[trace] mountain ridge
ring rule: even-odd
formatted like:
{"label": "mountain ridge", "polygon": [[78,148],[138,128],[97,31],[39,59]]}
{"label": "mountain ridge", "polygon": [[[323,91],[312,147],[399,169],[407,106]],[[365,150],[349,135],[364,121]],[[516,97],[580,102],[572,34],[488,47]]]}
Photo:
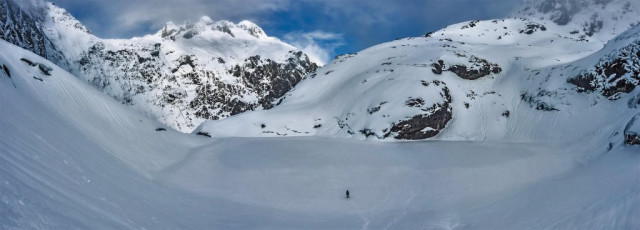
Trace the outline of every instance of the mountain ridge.
{"label": "mountain ridge", "polygon": [[[170,22],[154,34],[128,39],[102,39],[94,35],[81,23],[65,10],[49,2],[38,1],[22,2],[25,6],[20,7],[11,0],[5,0],[2,12],[34,19],[24,19],[26,24],[15,26],[4,24],[2,32],[12,31],[16,34],[26,34],[15,39],[11,37],[4,39],[37,53],[50,60],[117,100],[178,130],[189,132],[203,120],[220,119],[250,110],[271,108],[283,94],[295,86],[305,75],[318,67],[306,54],[294,47],[266,34],[256,23],[244,20],[236,24],[228,21],[214,21],[205,16],[195,23],[186,22],[178,26]],[[23,8],[33,8],[34,12],[25,12]],[[39,42],[37,46],[30,45],[32,40]],[[38,33],[29,33],[30,29]],[[130,64],[123,64],[125,60]]]}

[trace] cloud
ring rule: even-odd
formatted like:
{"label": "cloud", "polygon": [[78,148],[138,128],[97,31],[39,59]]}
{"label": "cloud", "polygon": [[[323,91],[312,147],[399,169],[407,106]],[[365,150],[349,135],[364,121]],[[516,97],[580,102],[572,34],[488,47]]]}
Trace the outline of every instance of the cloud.
{"label": "cloud", "polygon": [[284,41],[296,47],[306,53],[313,62],[323,65],[329,62],[337,47],[344,45],[342,34],[321,31],[317,30],[318,31],[306,32],[293,32],[285,34],[283,38]]}
{"label": "cloud", "polygon": [[189,20],[193,21],[203,16],[209,16],[215,20],[224,20],[240,21],[246,19],[253,20],[257,15],[281,11],[286,11],[290,4],[290,0],[221,0],[217,1],[201,0],[113,0],[106,1],[101,0],[50,0],[74,13],[76,17],[82,21],[98,34],[110,38],[120,38],[133,35],[137,36],[149,33],[160,28],[168,21],[179,23]]}

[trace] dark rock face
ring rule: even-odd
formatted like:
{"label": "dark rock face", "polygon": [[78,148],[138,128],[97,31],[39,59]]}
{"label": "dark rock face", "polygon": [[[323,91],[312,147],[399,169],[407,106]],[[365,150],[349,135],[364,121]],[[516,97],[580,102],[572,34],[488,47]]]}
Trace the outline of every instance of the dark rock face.
{"label": "dark rock face", "polygon": [[431,65],[433,68],[432,67],[432,72],[439,75],[442,74],[444,67],[445,69],[444,61],[442,60],[438,60],[438,62]]}
{"label": "dark rock face", "polygon": [[[171,78],[176,76],[170,76],[165,69],[167,68],[162,62],[161,58],[152,54],[160,50],[160,46],[154,45],[137,49],[108,50],[103,42],[98,42],[93,45],[82,55],[81,59],[76,62],[79,64],[79,71],[92,86],[106,93],[124,104],[132,104],[132,100],[133,96],[147,92],[149,90],[157,88],[161,86],[159,81],[164,78]],[[171,96],[167,95],[167,101],[174,101],[179,93],[172,93]]]}
{"label": "dark rock face", "polygon": [[290,51],[291,57],[284,63],[278,63],[269,59],[261,59],[260,56],[253,56],[247,59],[243,65],[237,65],[228,72],[235,77],[241,78],[248,88],[263,96],[259,101],[259,105],[266,109],[273,108],[272,102],[281,97],[295,86],[308,73],[315,71],[319,67],[314,63],[310,62],[307,56],[300,51],[294,52]]}
{"label": "dark rock face", "polygon": [[201,132],[197,132],[196,135],[204,136],[208,137],[212,137],[211,136],[208,132],[204,132],[200,131]]}
{"label": "dark rock face", "polygon": [[442,89],[441,95],[443,99],[443,103],[437,103],[424,110],[429,113],[416,115],[409,119],[400,121],[391,127],[390,132],[395,135],[395,139],[414,140],[418,140],[430,138],[437,135],[440,131],[444,129],[446,125],[452,118],[451,96],[447,87],[445,85]]}
{"label": "dark rock face", "polygon": [[[50,72],[53,70],[52,68],[41,63],[34,62],[30,60],[25,58],[21,58],[20,60],[33,67],[38,67],[42,74],[47,76],[51,76]],[[8,72],[8,69],[7,70]]]}
{"label": "dark rock face", "polygon": [[536,23],[530,22],[526,24],[526,28],[519,31],[519,33],[530,34],[532,34],[537,31],[546,31],[546,27],[544,25]]}
{"label": "dark rock face", "polygon": [[1,68],[9,78],[11,78],[11,74],[9,69],[6,65],[2,64]]}
{"label": "dark rock face", "polygon": [[640,120],[640,114],[638,114],[627,123],[624,130],[624,143],[627,145],[640,145],[640,123],[638,123],[638,120]]}
{"label": "dark rock face", "polygon": [[471,80],[475,80],[491,74],[498,74],[503,71],[497,64],[491,63],[484,59],[473,56],[469,57],[469,66],[465,65],[452,65],[447,69],[443,60],[438,60],[438,62],[431,64],[432,69],[431,69],[433,73],[439,75],[443,73],[443,71],[449,71],[454,73],[458,76],[464,79]]}
{"label": "dark rock face", "polygon": [[636,42],[619,50],[615,56],[601,59],[596,66],[594,70],[580,74],[567,80],[570,83],[577,86],[577,92],[597,92],[611,100],[618,99],[617,95],[624,93],[629,93],[634,90],[636,86],[640,85],[640,42]]}
{"label": "dark rock face", "polygon": [[552,105],[547,103],[540,99],[540,98],[547,97],[551,97],[555,96],[553,92],[546,91],[542,90],[544,91],[539,91],[538,93],[534,94],[525,93],[521,94],[521,100],[526,103],[532,108],[542,111],[560,111]]}
{"label": "dark rock face", "polygon": [[629,133],[625,134],[625,141],[624,141],[626,145],[636,145],[640,146],[640,137],[638,134],[632,133]]}
{"label": "dark rock face", "polygon": [[0,38],[8,42],[16,45],[30,51],[55,63],[59,66],[67,70],[70,70],[70,66],[65,56],[58,49],[47,36],[39,24],[41,24],[43,20],[40,18],[35,18],[26,12],[25,12],[12,0],[0,1]]}
{"label": "dark rock face", "polygon": [[475,80],[493,73],[494,74],[499,74],[502,70],[497,64],[491,63],[484,59],[479,58],[474,56],[469,57],[469,61],[471,68],[465,65],[454,65],[449,67],[448,70],[454,73],[458,76],[464,79],[471,80]]}

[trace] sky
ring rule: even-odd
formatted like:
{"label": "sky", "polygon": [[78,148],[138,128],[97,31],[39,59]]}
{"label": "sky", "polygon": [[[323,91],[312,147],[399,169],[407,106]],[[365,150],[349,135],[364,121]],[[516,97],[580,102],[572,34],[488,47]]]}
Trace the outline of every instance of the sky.
{"label": "sky", "polygon": [[335,55],[356,52],[371,46],[399,38],[420,36],[455,23],[477,19],[481,20],[505,17],[519,5],[522,0],[340,0],[176,0],[49,0],[68,11],[90,29],[96,35],[103,38],[127,38],[154,33],[162,28],[165,23],[169,21],[179,24],[186,21],[196,21],[203,16],[208,16],[214,20],[227,20],[238,22],[246,19],[256,23],[270,36],[276,37],[299,48],[312,56],[325,62],[331,60]]}

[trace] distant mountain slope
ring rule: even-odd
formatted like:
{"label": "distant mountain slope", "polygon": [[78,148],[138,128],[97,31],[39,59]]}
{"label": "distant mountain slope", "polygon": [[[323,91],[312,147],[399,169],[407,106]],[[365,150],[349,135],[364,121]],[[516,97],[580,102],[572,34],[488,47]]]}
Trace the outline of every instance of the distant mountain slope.
{"label": "distant mountain slope", "polygon": [[640,2],[635,0],[525,0],[523,4],[511,15],[515,17],[525,17],[543,20],[548,20],[562,27],[570,33],[579,35],[583,39],[595,39],[605,42],[613,38],[631,27],[640,23]]}
{"label": "distant mountain slope", "polygon": [[272,110],[248,113],[223,121],[209,121],[197,129],[221,136],[304,136],[311,135],[352,137],[371,140],[416,139],[467,140],[495,140],[521,142],[569,142],[584,138],[611,138],[611,143],[622,143],[621,130],[637,112],[640,65],[636,64],[640,25],[635,26],[603,46],[600,41],[590,41],[550,21],[518,18],[512,19],[467,22],[453,25],[422,37],[402,39],[374,46],[358,53],[341,56],[311,75],[285,97],[281,105]]}
{"label": "distant mountain slope", "polygon": [[244,21],[237,24],[226,21],[213,21],[206,16],[196,23],[187,22],[181,25],[169,23],[155,34],[129,39],[102,39],[92,35],[88,29],[64,10],[51,3],[37,1],[21,2],[30,9],[23,9],[12,0],[4,0],[0,14],[0,21],[4,22],[1,32],[5,34],[4,39],[45,57],[119,101],[147,114],[176,129],[187,132],[206,119],[220,119],[246,111],[272,108],[277,99],[296,85],[306,74],[315,70],[319,66],[309,60],[308,56],[292,46],[266,35],[263,30],[252,22]]}

